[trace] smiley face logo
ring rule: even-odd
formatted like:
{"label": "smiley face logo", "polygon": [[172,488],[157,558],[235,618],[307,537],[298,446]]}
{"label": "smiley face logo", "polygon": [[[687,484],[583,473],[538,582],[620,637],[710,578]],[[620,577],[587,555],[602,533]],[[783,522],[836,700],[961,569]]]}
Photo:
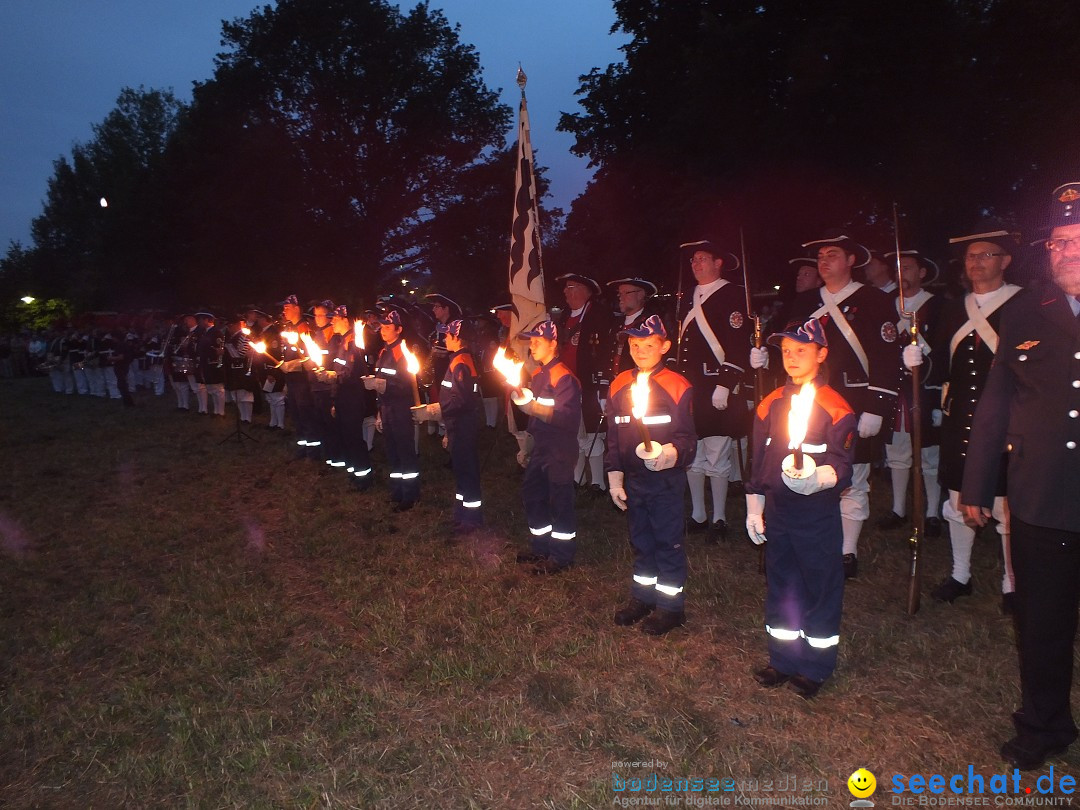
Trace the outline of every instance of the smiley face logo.
{"label": "smiley face logo", "polygon": [[873,774],[865,768],[861,768],[852,773],[847,782],[850,793],[855,797],[860,799],[869,797],[873,794],[876,788],[876,780]]}

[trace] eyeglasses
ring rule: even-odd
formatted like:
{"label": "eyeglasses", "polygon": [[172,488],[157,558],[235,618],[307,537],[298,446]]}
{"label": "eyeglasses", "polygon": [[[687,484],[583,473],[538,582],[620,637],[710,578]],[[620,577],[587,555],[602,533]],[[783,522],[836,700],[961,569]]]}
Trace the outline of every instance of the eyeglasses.
{"label": "eyeglasses", "polygon": [[1076,237],[1071,239],[1065,239],[1061,238],[1053,239],[1049,239],[1044,243],[1048,251],[1057,252],[1061,252],[1065,250],[1069,247],[1075,244],[1080,245],[1080,237]]}
{"label": "eyeglasses", "polygon": [[991,258],[1005,256],[1009,254],[1002,252],[984,252],[972,253],[968,252],[965,257],[968,260],[990,259]]}

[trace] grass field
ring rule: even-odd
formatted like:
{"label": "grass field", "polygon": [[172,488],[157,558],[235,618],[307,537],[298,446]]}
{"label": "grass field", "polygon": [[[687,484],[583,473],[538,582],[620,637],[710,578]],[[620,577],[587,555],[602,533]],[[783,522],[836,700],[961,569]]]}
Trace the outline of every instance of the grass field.
{"label": "grass field", "polygon": [[[503,433],[483,475],[488,530],[454,546],[443,531],[454,492],[442,449],[425,437],[422,503],[406,515],[391,514],[383,485],[362,495],[315,462],[293,460],[287,440],[256,427],[257,443],[220,443],[234,425],[227,419],[176,413],[172,399],[139,394],[139,406],[52,393],[46,379],[0,383],[0,442],[8,470],[0,504],[0,807],[602,807],[643,794],[612,789],[621,778],[660,776],[734,780],[731,791],[672,794],[668,806],[691,806],[693,798],[809,796],[825,807],[848,807],[847,777],[861,766],[878,776],[877,806],[889,806],[892,774],[1005,773],[996,749],[1010,734],[1019,685],[1012,626],[1001,614],[996,536],[985,532],[976,545],[975,595],[950,606],[933,603],[925,592],[948,571],[948,540],[930,541],[922,611],[905,615],[906,536],[866,532],[859,579],[847,589],[838,674],[813,702],[755,685],[750,671],[766,659],[758,555],[740,530],[724,545],[691,544],[687,626],[659,640],[611,623],[611,613],[627,596],[630,562],[624,519],[604,500],[579,500],[579,565],[563,576],[536,579],[513,563],[526,535],[511,437]],[[1055,772],[1080,772],[1080,749],[1074,748]],[[740,528],[745,510],[732,499],[729,522]],[[887,509],[886,487],[878,487],[874,519]]]}

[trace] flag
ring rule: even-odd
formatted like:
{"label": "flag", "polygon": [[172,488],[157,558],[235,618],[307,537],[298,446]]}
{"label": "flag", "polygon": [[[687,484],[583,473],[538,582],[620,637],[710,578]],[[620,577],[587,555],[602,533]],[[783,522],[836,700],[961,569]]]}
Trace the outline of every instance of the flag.
{"label": "flag", "polygon": [[519,67],[517,82],[522,91],[519,111],[514,206],[510,246],[509,287],[514,308],[511,320],[510,335],[512,341],[521,331],[529,329],[547,317],[545,304],[538,209],[529,123],[525,92],[526,76]]}

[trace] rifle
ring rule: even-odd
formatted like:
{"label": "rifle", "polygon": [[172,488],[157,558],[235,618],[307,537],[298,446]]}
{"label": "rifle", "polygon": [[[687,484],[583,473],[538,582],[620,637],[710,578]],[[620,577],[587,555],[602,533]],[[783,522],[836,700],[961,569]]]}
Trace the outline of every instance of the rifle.
{"label": "rifle", "polygon": [[[743,228],[740,226],[740,247],[747,315],[753,322],[752,341],[754,348],[760,349],[762,345],[762,334],[760,317],[753,311],[750,289]],[[755,369],[754,398],[755,411],[764,396],[764,379],[763,368]],[[759,547],[758,564],[758,573],[766,575],[766,565],[764,544]],[[747,470],[743,469],[744,486],[747,479]],[[740,448],[740,464],[742,460],[741,447],[737,444]]]}
{"label": "rifle", "polygon": [[[913,526],[909,541],[911,552],[907,600],[907,613],[912,616],[919,611],[921,592],[921,565],[920,550],[921,540],[925,533],[925,510],[921,453],[922,446],[921,423],[921,381],[920,366],[915,366],[910,372],[912,382],[911,431],[912,442]],[[919,331],[917,311],[907,311],[903,291],[897,203],[893,202],[893,212],[899,309],[901,317],[910,319],[910,337],[913,345],[918,345]]]}
{"label": "rifle", "polygon": [[688,242],[679,245],[679,251],[677,255],[677,283],[675,296],[676,300],[675,313],[675,326],[677,333],[676,348],[675,367],[679,369],[681,362],[681,348],[683,333],[680,317],[681,304],[683,296],[683,277],[684,273],[682,264],[683,250],[694,245],[700,244],[700,242]]}

